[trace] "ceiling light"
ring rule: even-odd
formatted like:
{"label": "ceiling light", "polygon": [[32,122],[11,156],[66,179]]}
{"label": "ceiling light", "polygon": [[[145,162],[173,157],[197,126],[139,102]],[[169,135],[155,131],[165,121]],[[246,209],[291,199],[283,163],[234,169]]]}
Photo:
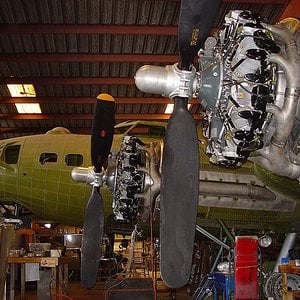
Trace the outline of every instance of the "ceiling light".
{"label": "ceiling light", "polygon": [[31,84],[7,84],[11,97],[36,97],[36,94],[34,86]]}
{"label": "ceiling light", "polygon": [[[174,104],[172,103],[169,104],[168,103],[164,112],[166,114],[171,114],[172,113],[174,108]],[[188,104],[188,110],[191,106],[191,104]]]}
{"label": "ceiling light", "polygon": [[17,109],[18,113],[29,113],[27,114],[34,113],[41,114],[42,112],[39,104],[37,103],[15,103],[15,105]]}
{"label": "ceiling light", "polygon": [[164,112],[166,114],[171,114],[172,113],[174,108],[174,104],[167,104],[166,108]]}
{"label": "ceiling light", "polygon": [[[35,87],[31,84],[7,84],[11,97],[36,97]],[[42,113],[40,106],[38,103],[15,103],[16,108],[19,114],[20,113]]]}

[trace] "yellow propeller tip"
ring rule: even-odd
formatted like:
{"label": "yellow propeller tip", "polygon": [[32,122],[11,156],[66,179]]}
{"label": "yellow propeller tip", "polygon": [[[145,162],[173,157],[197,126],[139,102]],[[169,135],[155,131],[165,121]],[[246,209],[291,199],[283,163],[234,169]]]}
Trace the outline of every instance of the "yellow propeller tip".
{"label": "yellow propeller tip", "polygon": [[97,96],[98,101],[99,100],[108,101],[112,101],[114,102],[115,100],[111,95],[104,93],[100,94]]}

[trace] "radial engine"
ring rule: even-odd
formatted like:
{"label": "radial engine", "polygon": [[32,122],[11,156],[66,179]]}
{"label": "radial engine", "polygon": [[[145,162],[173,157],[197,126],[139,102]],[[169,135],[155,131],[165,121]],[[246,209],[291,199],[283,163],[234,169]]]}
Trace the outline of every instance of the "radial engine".
{"label": "radial engine", "polygon": [[[137,86],[142,92],[160,94],[169,98],[179,96],[188,99],[197,98],[205,110],[203,128],[207,143],[206,151],[212,163],[228,167],[240,167],[245,160],[249,159],[276,174],[299,180],[300,176],[300,106],[299,102],[300,80],[300,30],[293,32],[282,24],[272,25],[265,23],[259,16],[248,11],[232,11],[226,16],[224,27],[214,36],[208,37],[203,48],[198,51],[198,63],[191,67],[190,71],[183,71],[178,64],[170,65],[165,67],[145,65],[136,72],[135,81]],[[101,179],[109,187],[113,194],[113,212],[116,220],[122,222],[132,222],[137,216],[146,221],[150,217],[159,203],[161,147],[158,142],[148,144],[133,136],[124,136],[119,152],[111,155],[108,166]],[[92,183],[94,179],[93,168],[75,168],[72,173],[73,180]]]}
{"label": "radial engine", "polygon": [[[101,178],[101,185],[105,184],[111,191],[113,196],[112,203],[113,212],[115,220],[122,223],[128,223],[133,221],[138,217],[143,221],[148,221],[151,216],[154,216],[158,206],[160,183],[160,173],[159,175],[160,161],[161,145],[158,140],[150,143],[145,143],[136,136],[125,135],[122,140],[118,153],[112,153],[108,159],[108,166],[106,170],[103,170]],[[76,181],[92,184],[95,179],[95,174],[93,168],[77,167],[72,170],[72,178]]]}
{"label": "radial engine", "polygon": [[146,144],[140,139],[134,136],[124,136],[123,140],[120,147],[120,151],[115,155],[112,172],[108,170],[107,184],[113,193],[113,212],[116,220],[120,222],[131,222],[138,216],[144,221],[148,220],[150,212],[154,208],[156,199],[159,193],[160,179],[158,171],[158,163],[159,161],[155,151],[155,144]]}
{"label": "radial engine", "polygon": [[191,71],[183,71],[178,64],[170,65],[163,67],[145,65],[138,70],[135,77],[137,87],[143,92],[159,94],[171,98],[175,96],[184,97],[188,99],[195,97],[199,100],[205,110],[204,117],[204,134],[207,139],[206,151],[212,163],[228,167],[239,166],[249,158],[274,173],[294,179],[300,179],[300,108],[299,101],[300,79],[300,60],[299,55],[300,33],[290,31],[284,24],[272,25],[263,22],[262,18],[248,11],[231,11],[226,17],[224,27],[214,36],[208,37],[203,48],[198,51],[198,64],[191,67]]}

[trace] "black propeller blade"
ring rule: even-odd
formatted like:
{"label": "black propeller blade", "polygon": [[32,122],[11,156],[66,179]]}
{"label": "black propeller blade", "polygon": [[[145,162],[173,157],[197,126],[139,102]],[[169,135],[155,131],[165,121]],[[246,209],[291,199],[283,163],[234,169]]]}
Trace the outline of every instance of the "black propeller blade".
{"label": "black propeller blade", "polygon": [[81,277],[82,285],[87,288],[93,287],[96,281],[99,265],[99,261],[101,254],[101,249],[104,227],[104,213],[102,196],[99,191],[102,184],[102,168],[109,154],[111,147],[113,138],[115,118],[114,117],[114,98],[107,94],[100,94],[97,98],[92,129],[91,142],[91,156],[93,167],[94,165],[95,178],[91,195],[87,203],[85,211],[83,231],[82,246]]}
{"label": "black propeller blade", "polygon": [[167,285],[173,288],[177,288],[186,284],[190,276],[190,272],[195,230],[198,199],[199,173],[198,142],[194,120],[187,108],[187,104],[182,98],[176,97],[174,111],[168,123],[165,139],[163,158],[160,209],[160,269],[162,278]]}
{"label": "black propeller blade", "polygon": [[[198,142],[197,134],[194,120],[187,107],[188,97],[176,96],[174,99],[175,104],[173,112],[168,122],[164,144],[164,149],[162,167],[162,178],[160,208],[160,269],[162,278],[167,285],[173,288],[177,288],[185,285],[189,281],[192,258],[197,212],[199,188],[199,165]],[[180,70],[190,71],[194,58],[209,32],[215,17],[220,1],[210,0],[201,1],[199,0],[183,0],[181,4],[181,13],[179,23],[179,32]]]}
{"label": "black propeller blade", "polygon": [[180,59],[180,68],[183,70],[189,70],[197,53],[202,46],[210,31],[213,25],[221,0],[182,0],[178,28],[179,35],[178,38],[179,49]]}

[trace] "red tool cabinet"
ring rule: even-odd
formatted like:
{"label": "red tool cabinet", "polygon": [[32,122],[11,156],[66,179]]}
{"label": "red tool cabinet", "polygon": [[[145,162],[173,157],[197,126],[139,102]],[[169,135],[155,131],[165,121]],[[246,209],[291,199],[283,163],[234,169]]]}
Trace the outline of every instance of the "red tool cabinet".
{"label": "red tool cabinet", "polygon": [[235,286],[234,300],[246,299],[250,300],[255,299],[259,299],[258,294],[258,238],[255,236],[237,236],[235,243],[235,258],[234,262]]}

